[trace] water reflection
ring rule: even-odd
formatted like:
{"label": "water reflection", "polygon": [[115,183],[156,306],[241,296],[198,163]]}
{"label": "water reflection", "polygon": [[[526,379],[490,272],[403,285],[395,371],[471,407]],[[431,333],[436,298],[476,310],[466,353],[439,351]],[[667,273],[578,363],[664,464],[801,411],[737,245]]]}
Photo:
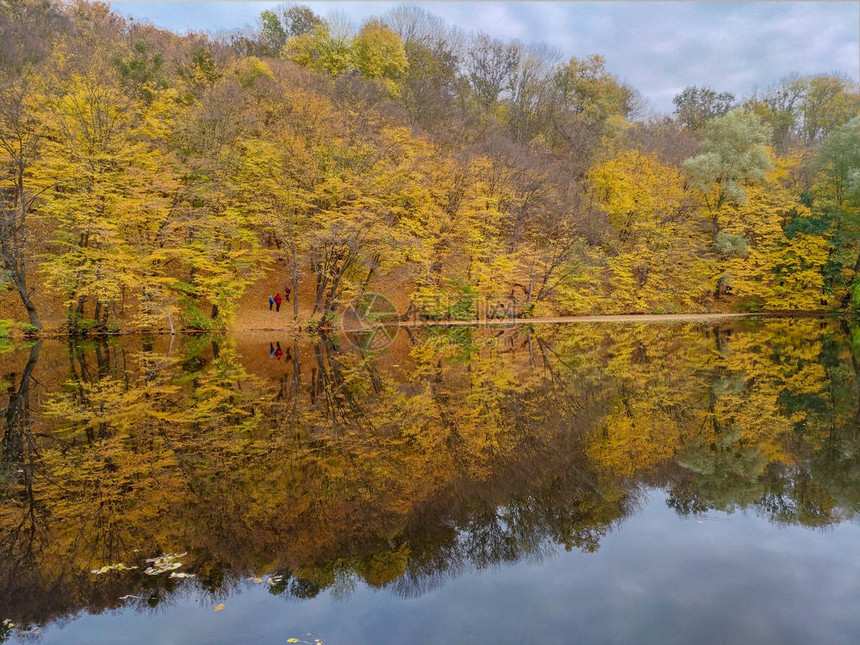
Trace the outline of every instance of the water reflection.
{"label": "water reflection", "polygon": [[[207,337],[128,339],[67,345],[47,342],[0,356],[4,387],[0,522],[0,615],[25,625],[43,624],[85,609],[95,612],[128,604],[152,608],[193,587],[223,599],[247,577],[260,577],[271,593],[306,600],[325,590],[347,597],[359,581],[410,598],[468,570],[549,557],[559,549],[597,551],[604,536],[621,526],[652,487],[666,491],[668,505],[680,516],[744,509],[777,523],[822,528],[851,519],[860,499],[857,428],[860,421],[860,329],[842,320],[774,319],[718,325],[576,325],[496,330],[463,327],[404,329],[383,353],[334,338]],[[145,574],[146,558],[182,552],[184,578]],[[139,568],[94,574],[90,571],[118,563]]]}

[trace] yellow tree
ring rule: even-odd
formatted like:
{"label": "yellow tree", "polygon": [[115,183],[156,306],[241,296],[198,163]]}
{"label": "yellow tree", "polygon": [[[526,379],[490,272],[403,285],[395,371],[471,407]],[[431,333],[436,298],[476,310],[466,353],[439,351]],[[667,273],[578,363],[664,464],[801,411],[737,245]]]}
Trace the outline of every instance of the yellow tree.
{"label": "yellow tree", "polygon": [[353,52],[349,42],[337,38],[331,34],[328,27],[323,24],[318,24],[310,31],[288,39],[283,48],[281,56],[303,66],[326,71],[332,76],[337,76],[343,72],[353,68],[354,63]]}
{"label": "yellow tree", "polygon": [[35,329],[41,328],[41,323],[33,297],[36,290],[28,260],[32,252],[30,246],[31,231],[27,221],[36,203],[38,194],[33,185],[32,167],[36,157],[42,126],[37,117],[38,108],[33,96],[37,81],[33,70],[27,69],[17,75],[5,70],[0,73],[0,166],[3,170],[0,176],[0,264],[5,274],[4,279],[0,279],[0,288],[7,278],[17,291],[26,310],[30,325]]}
{"label": "yellow tree", "polygon": [[399,96],[397,82],[409,67],[405,47],[400,37],[383,23],[377,20],[371,20],[364,24],[352,42],[352,49],[355,65],[363,77],[370,79],[382,81],[392,96]]}
{"label": "yellow tree", "polygon": [[[186,324],[198,328],[222,327],[231,320],[237,302],[248,284],[259,277],[269,257],[260,245],[261,205],[253,195],[253,176],[248,174],[254,162],[245,142],[259,136],[260,112],[258,108],[264,96],[271,91],[271,78],[265,65],[247,61],[228,75],[222,73],[209,56],[195,54],[188,65],[190,105],[183,119],[176,121],[172,136],[182,186],[173,205],[174,217],[173,240],[167,252],[172,260],[172,275],[180,279],[177,288],[185,294],[183,305]],[[200,305],[209,305],[210,313],[203,312]]]}
{"label": "yellow tree", "polygon": [[[39,173],[47,188],[43,200],[43,213],[54,226],[53,250],[42,264],[43,274],[65,298],[71,331],[78,332],[93,324],[105,330],[111,315],[116,319],[116,307],[128,289],[137,289],[141,272],[140,257],[134,247],[140,233],[157,226],[170,202],[170,189],[157,178],[162,165],[158,150],[151,140],[163,133],[144,115],[141,106],[128,97],[119,86],[116,72],[95,55],[85,71],[70,70],[64,78],[57,76],[46,93],[44,119],[49,132],[39,164]],[[87,302],[93,305],[90,322],[84,320]]]}
{"label": "yellow tree", "polygon": [[775,309],[815,309],[819,305],[824,285],[822,269],[828,258],[827,244],[825,238],[798,228],[790,235],[786,233],[786,227],[797,219],[808,220],[811,216],[809,209],[798,201],[791,187],[785,184],[791,169],[799,163],[799,159],[779,160],[761,185],[747,187],[745,203],[726,208],[726,226],[717,239],[716,248],[720,254],[725,284],[731,287],[733,294],[747,302],[747,306]]}
{"label": "yellow tree", "polygon": [[688,195],[680,171],[660,162],[656,156],[635,150],[627,150],[592,169],[589,175],[594,200],[605,213],[614,235],[604,247],[609,257],[607,266],[608,308],[613,311],[647,312],[670,306],[691,308],[699,305],[708,292],[708,267],[700,259],[707,242],[696,230],[691,221]]}

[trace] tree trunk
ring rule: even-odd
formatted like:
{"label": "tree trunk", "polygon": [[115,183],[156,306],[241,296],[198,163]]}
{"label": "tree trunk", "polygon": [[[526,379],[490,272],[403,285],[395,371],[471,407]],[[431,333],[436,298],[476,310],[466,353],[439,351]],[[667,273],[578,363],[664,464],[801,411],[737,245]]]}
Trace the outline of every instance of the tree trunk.
{"label": "tree trunk", "polygon": [[24,275],[16,275],[14,279],[15,287],[19,294],[28,316],[29,323],[36,331],[41,330],[42,326],[37,310],[31,298],[35,290],[28,290]]}
{"label": "tree trunk", "polygon": [[298,319],[298,267],[296,257],[295,245],[290,242],[291,258],[292,262],[291,271],[291,279],[293,302],[294,321]]}
{"label": "tree trunk", "polygon": [[19,157],[15,189],[15,199],[17,203],[14,208],[3,209],[2,223],[0,221],[0,250],[2,254],[0,265],[9,270],[13,282],[27,313],[30,325],[37,330],[41,329],[42,325],[32,298],[35,289],[28,289],[26,281],[27,233],[25,227],[27,211],[23,179],[25,170],[22,159]]}

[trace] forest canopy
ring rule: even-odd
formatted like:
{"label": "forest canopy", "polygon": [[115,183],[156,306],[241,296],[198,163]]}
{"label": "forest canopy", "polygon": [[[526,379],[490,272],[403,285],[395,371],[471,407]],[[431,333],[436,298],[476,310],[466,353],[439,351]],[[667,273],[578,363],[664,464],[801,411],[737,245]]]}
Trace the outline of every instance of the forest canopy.
{"label": "forest canopy", "polygon": [[120,17],[103,4],[44,0],[0,0],[0,286],[5,315],[38,330],[52,324],[76,335],[130,329],[212,329],[229,325],[249,288],[262,282],[291,287],[295,316],[330,322],[353,298],[375,290],[395,291],[407,303],[474,298],[512,299],[521,315],[859,309],[860,303],[860,92],[856,83],[839,75],[794,76],[745,98],[707,86],[687,87],[674,98],[674,115],[645,116],[637,91],[613,75],[600,55],[564,60],[552,48],[465,34],[417,6],[403,5],[356,28],[297,4],[262,12],[256,27],[222,35],[178,34]]}

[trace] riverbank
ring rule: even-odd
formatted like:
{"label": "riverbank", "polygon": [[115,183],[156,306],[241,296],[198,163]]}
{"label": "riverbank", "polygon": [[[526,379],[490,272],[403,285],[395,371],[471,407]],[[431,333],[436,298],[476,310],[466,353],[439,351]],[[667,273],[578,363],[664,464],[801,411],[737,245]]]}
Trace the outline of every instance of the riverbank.
{"label": "riverbank", "polygon": [[[406,320],[377,323],[343,329],[348,332],[359,331],[372,327],[387,327],[391,326],[410,327],[455,326],[504,326],[534,324],[595,323],[642,323],[707,322],[744,318],[816,318],[853,317],[857,314],[844,312],[806,311],[774,311],[770,312],[740,313],[698,313],[676,314],[631,314],[563,316],[524,318],[504,318],[457,320]],[[273,328],[259,329],[249,328],[244,331],[285,331],[282,329]]]}
{"label": "riverbank", "polygon": [[[344,328],[336,323],[330,331],[355,332],[374,327],[402,327],[406,328],[448,326],[483,326],[506,327],[517,325],[529,325],[579,323],[650,323],[709,322],[748,318],[815,318],[856,317],[856,313],[832,311],[769,311],[750,313],[694,313],[672,314],[625,314],[557,316],[526,318],[505,318],[454,320],[395,320]],[[297,336],[302,333],[319,331],[318,327],[307,327],[308,320],[295,321],[291,319],[280,325],[265,324],[259,319],[208,330],[192,329],[175,330],[175,335],[185,334],[267,332],[287,333]],[[55,339],[70,338],[69,334],[57,327],[36,332],[25,332],[11,328],[9,335],[4,337],[8,342],[24,340]],[[92,333],[77,338],[98,338],[143,335],[162,336],[171,334],[170,329],[143,330],[139,329],[125,329],[102,333]]]}

